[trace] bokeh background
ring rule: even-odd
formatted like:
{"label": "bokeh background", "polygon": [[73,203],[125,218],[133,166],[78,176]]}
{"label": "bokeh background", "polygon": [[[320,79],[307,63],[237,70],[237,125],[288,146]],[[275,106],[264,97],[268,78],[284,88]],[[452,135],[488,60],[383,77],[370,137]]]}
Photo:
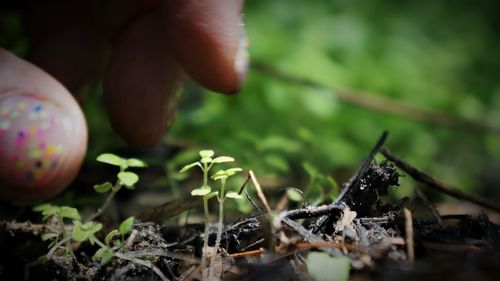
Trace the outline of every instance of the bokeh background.
{"label": "bokeh background", "polygon": [[[252,0],[246,2],[244,17],[250,43],[249,50],[252,61],[245,86],[238,95],[230,97],[208,92],[193,83],[186,85],[179,109],[177,120],[161,144],[153,151],[131,152],[144,158],[159,169],[158,176],[146,182],[149,187],[157,190],[174,191],[185,177],[176,173],[181,166],[193,159],[200,148],[211,148],[222,154],[234,156],[242,168],[254,170],[265,188],[278,189],[292,186],[306,191],[311,200],[322,200],[339,192],[335,186],[348,180],[384,130],[390,133],[386,146],[406,161],[446,182],[465,190],[495,199],[500,198],[500,65],[500,1],[373,1],[321,0],[309,1],[287,0]],[[95,156],[103,152],[130,152],[129,148],[111,131],[101,104],[101,87],[88,87],[92,94],[85,105],[91,136],[85,170],[96,168]],[[22,34],[22,20],[16,11],[6,10],[0,15],[2,34],[0,44],[22,56],[29,54],[29,41]],[[411,195],[415,182],[405,176],[393,196]],[[272,67],[293,78],[282,79],[277,74],[263,71]],[[374,100],[378,108],[363,106],[365,100]]]}

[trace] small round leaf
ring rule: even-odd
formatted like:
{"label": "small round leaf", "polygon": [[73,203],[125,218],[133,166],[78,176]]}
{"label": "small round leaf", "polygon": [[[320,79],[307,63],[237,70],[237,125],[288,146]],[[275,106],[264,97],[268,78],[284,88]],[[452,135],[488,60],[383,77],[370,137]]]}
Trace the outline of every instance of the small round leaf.
{"label": "small round leaf", "polygon": [[127,187],[132,187],[139,179],[138,175],[132,172],[120,172],[119,174],[118,172],[118,177],[123,184]]}
{"label": "small round leaf", "polygon": [[226,197],[228,198],[237,199],[241,199],[242,197],[241,195],[236,192],[232,191],[230,191],[226,193]]}
{"label": "small round leaf", "polygon": [[225,156],[221,156],[217,157],[211,162],[216,163],[220,163],[231,162],[235,161],[235,159],[231,157]]}
{"label": "small round leaf", "polygon": [[143,161],[139,159],[133,158],[131,158],[126,160],[126,163],[128,167],[133,167],[142,168],[147,167],[147,164]]}
{"label": "small round leaf", "polygon": [[191,191],[191,195],[194,196],[204,196],[211,192],[211,188],[209,187],[200,187]]}
{"label": "small round leaf", "polygon": [[131,231],[133,227],[134,222],[134,218],[133,216],[128,218],[121,223],[119,227],[119,231],[121,235],[124,235]]}
{"label": "small round leaf", "polygon": [[116,166],[125,167],[127,166],[126,160],[116,155],[109,153],[105,153],[103,154],[102,154],[97,157],[97,161],[108,164]]}
{"label": "small round leaf", "polygon": [[112,184],[108,182],[105,182],[105,183],[94,185],[94,190],[98,193],[105,193],[109,191],[112,187]]}
{"label": "small round leaf", "polygon": [[192,163],[185,166],[180,170],[180,173],[186,172],[187,171],[195,166],[199,166],[201,169],[201,166],[199,162],[194,162],[196,163]]}
{"label": "small round leaf", "polygon": [[199,153],[200,157],[203,158],[209,158],[213,157],[214,153],[214,151],[212,150],[201,150]]}

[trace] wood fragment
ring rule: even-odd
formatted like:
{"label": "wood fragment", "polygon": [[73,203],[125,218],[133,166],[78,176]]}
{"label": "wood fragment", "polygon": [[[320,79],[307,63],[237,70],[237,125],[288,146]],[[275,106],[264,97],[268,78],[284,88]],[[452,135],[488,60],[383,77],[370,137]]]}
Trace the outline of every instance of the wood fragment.
{"label": "wood fragment", "polygon": [[414,243],[413,225],[413,221],[412,214],[410,210],[406,208],[403,209],[405,220],[406,244],[407,254],[408,261],[413,264],[415,260]]}
{"label": "wood fragment", "polygon": [[263,253],[265,249],[261,248],[260,249],[249,251],[237,253],[230,254],[231,257],[234,258],[239,258],[249,256],[255,255],[259,255]]}
{"label": "wood fragment", "polygon": [[269,205],[265,195],[253,171],[251,169],[249,172],[249,175],[257,191],[257,194],[260,199],[268,212],[270,212],[272,211]]}
{"label": "wood fragment", "polygon": [[410,175],[414,179],[417,181],[425,184],[429,187],[453,197],[462,200],[471,202],[483,207],[487,208],[500,213],[500,206],[481,197],[471,194],[466,193],[433,177],[405,162],[397,157],[387,148],[384,147],[379,150],[387,159],[393,162],[401,169]]}

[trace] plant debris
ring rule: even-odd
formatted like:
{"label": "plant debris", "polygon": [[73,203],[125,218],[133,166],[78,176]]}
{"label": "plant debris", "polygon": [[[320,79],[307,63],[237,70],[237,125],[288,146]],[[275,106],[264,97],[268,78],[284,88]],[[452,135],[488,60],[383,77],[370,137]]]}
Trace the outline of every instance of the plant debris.
{"label": "plant debris", "polygon": [[[423,194],[419,195],[432,212],[434,219],[417,217],[405,198],[383,204],[381,199],[391,187],[398,187],[400,175],[393,162],[401,168],[402,163],[389,156],[387,160],[378,163],[373,159],[388,135],[384,133],[356,173],[345,185],[341,193],[334,201],[321,205],[273,212],[253,172],[249,177],[259,189],[259,196],[267,210],[225,226],[220,239],[220,248],[209,253],[206,266],[212,266],[222,280],[319,280],[326,280],[324,274],[308,274],[307,270],[318,270],[309,263],[319,258],[318,252],[333,258],[323,263],[338,269],[339,276],[332,276],[332,280],[347,280],[351,276],[361,275],[368,280],[402,280],[443,276],[447,279],[455,278],[463,274],[484,280],[496,280],[500,273],[500,227],[483,214],[476,218],[468,215],[441,216]],[[92,260],[88,255],[96,250],[94,246],[84,244],[72,245],[75,256],[56,252],[49,260],[45,255],[25,267],[24,280],[201,280],[203,275],[200,258],[205,238],[209,245],[213,245],[217,235],[216,227],[210,227],[206,238],[200,225],[187,225],[182,227],[168,227],[157,223],[162,220],[154,218],[155,214],[166,215],[157,209],[142,218],[149,220],[133,224],[133,229],[121,248],[109,263],[102,265]],[[1,222],[0,227],[16,235],[26,238],[26,233],[41,234],[55,227],[49,221],[43,225],[14,222]],[[0,275],[2,280],[14,280],[5,260]],[[386,148],[383,155],[389,155]],[[170,208],[170,212],[179,212]]]}

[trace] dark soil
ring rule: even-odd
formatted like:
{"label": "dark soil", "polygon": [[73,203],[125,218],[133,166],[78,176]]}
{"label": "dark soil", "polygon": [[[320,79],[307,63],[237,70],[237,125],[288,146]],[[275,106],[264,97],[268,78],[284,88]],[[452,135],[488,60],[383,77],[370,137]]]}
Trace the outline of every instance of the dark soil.
{"label": "dark soil", "polygon": [[[383,139],[377,145],[335,201],[319,206],[306,206],[302,208],[282,211],[272,215],[262,212],[227,225],[216,261],[224,273],[223,280],[310,280],[305,270],[304,255],[311,251],[324,251],[336,256],[347,256],[351,261],[351,280],[358,280],[491,280],[500,280],[500,226],[491,222],[485,214],[475,217],[465,214],[450,216],[428,216],[416,217],[406,210],[411,207],[405,198],[387,203],[382,203],[381,197],[387,194],[388,189],[397,187],[400,175],[393,163],[386,161],[379,163],[374,162],[373,156],[382,145]],[[19,280],[23,277],[27,280],[163,280],[198,280],[200,276],[198,265],[202,246],[203,227],[199,225],[188,225],[182,228],[165,226],[157,223],[144,221],[135,224],[133,231],[119,255],[103,266],[90,258],[97,249],[86,244],[75,245],[75,258],[69,255],[55,255],[50,260],[43,256],[44,249],[38,238],[25,233],[20,233],[4,221],[1,227],[11,231],[2,233],[2,256],[0,270],[0,280]],[[210,245],[215,239],[215,230],[211,230]]]}

